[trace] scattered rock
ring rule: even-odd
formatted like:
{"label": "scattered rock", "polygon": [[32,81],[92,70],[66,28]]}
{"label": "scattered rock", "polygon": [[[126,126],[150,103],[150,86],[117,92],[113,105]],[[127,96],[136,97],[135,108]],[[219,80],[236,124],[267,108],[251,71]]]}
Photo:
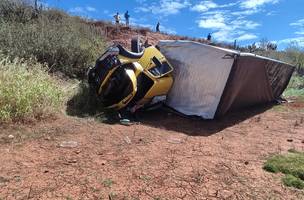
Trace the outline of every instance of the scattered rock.
{"label": "scattered rock", "polygon": [[4,177],[0,176],[0,183],[10,182],[8,181],[10,180]]}
{"label": "scattered rock", "polygon": [[80,150],[76,150],[75,153],[78,154],[82,152]]}
{"label": "scattered rock", "polygon": [[255,120],[256,122],[260,122],[261,120],[261,116],[257,116]]}
{"label": "scattered rock", "polygon": [[14,135],[8,135],[9,140],[10,139],[14,139]]}
{"label": "scattered rock", "polygon": [[208,195],[213,197],[217,197],[218,195],[218,190],[215,190],[212,189],[208,190]]}
{"label": "scattered rock", "polygon": [[50,171],[48,170],[44,170],[44,173],[48,173]]}
{"label": "scattered rock", "polygon": [[120,124],[127,126],[133,125],[132,124],[129,119],[121,119],[120,122]]}
{"label": "scattered rock", "polygon": [[45,140],[50,141],[51,139],[51,137],[47,136],[45,139]]}
{"label": "scattered rock", "polygon": [[287,139],[287,142],[293,142],[293,139]]}
{"label": "scattered rock", "polygon": [[77,160],[73,159],[74,160],[68,160],[68,163],[77,163]]}
{"label": "scattered rock", "polygon": [[59,146],[63,148],[74,148],[78,146],[78,143],[75,141],[65,141],[61,142]]}
{"label": "scattered rock", "polygon": [[131,144],[131,141],[129,137],[127,135],[124,139],[124,140],[127,144]]}
{"label": "scattered rock", "polygon": [[296,120],[294,124],[294,127],[298,127],[300,125],[298,121]]}
{"label": "scattered rock", "polygon": [[246,160],[244,164],[247,165],[250,163],[247,161]]}
{"label": "scattered rock", "polygon": [[223,190],[219,191],[219,197],[221,197],[223,199],[227,199],[231,197],[234,193],[231,191],[226,190]]}
{"label": "scattered rock", "polygon": [[174,144],[179,144],[183,142],[182,139],[178,138],[171,137],[167,139],[167,142]]}
{"label": "scattered rock", "polygon": [[304,144],[304,140],[302,140],[303,145]]}
{"label": "scattered rock", "polygon": [[101,165],[105,165],[107,162],[106,160],[102,160],[101,163]]}

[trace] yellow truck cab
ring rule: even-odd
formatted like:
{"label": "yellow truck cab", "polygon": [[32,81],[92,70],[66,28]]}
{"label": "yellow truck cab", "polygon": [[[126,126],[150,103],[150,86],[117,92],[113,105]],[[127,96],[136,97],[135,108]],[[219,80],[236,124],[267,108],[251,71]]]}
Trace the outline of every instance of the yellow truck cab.
{"label": "yellow truck cab", "polygon": [[173,68],[162,54],[156,47],[152,46],[145,48],[142,52],[138,53],[130,52],[120,45],[114,45],[116,46],[109,47],[105,53],[96,61],[95,67],[89,69],[88,76],[88,81],[91,87],[95,90],[97,95],[103,104],[107,107],[119,110],[127,107],[130,109],[135,110],[138,108],[147,106],[164,100],[173,83],[172,73]]}

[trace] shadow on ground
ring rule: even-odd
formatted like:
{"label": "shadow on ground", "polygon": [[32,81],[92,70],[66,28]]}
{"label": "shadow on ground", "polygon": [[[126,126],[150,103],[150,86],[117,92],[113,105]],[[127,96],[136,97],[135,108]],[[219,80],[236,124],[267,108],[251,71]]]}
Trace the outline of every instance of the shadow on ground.
{"label": "shadow on ground", "polygon": [[98,121],[111,124],[116,123],[119,121],[118,117],[118,113],[112,110],[105,109],[102,104],[98,99],[95,94],[95,92],[90,89],[87,83],[80,83],[74,95],[67,103],[66,113],[71,116],[77,116],[75,117],[85,118],[90,117],[94,118]]}
{"label": "shadow on ground", "polygon": [[252,107],[229,113],[223,117],[219,119],[210,120],[206,120],[199,118],[188,118],[172,113],[168,109],[164,109],[164,108],[152,111],[141,112],[139,115],[140,122],[153,127],[180,132],[193,136],[209,136],[229,127],[233,126],[243,121],[256,115],[260,114],[273,107],[273,103],[268,105],[256,106]]}
{"label": "shadow on ground", "polygon": [[[163,107],[152,111],[140,111],[135,118],[143,124],[157,128],[160,128],[184,133],[193,136],[208,136],[235,125],[247,119],[264,112],[272,107],[274,105],[270,104],[268,105],[256,106],[229,113],[220,119],[210,120],[206,120],[199,118],[192,118],[184,117],[172,112],[167,108]],[[90,90],[87,84],[81,83],[79,86],[78,90],[72,98],[68,102],[66,111],[68,115],[84,118],[88,117],[92,117],[101,122],[111,124],[119,123],[118,113],[112,110],[106,110],[98,100],[94,92]]]}

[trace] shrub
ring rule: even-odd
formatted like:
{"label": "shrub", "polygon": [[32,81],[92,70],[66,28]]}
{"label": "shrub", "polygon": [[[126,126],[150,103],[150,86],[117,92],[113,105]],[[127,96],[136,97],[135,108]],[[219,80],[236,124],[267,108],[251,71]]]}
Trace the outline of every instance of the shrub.
{"label": "shrub", "polygon": [[[30,5],[23,3],[17,3],[13,3],[9,4],[15,12],[0,15],[0,50],[6,55],[13,59],[16,57],[28,59],[33,58],[37,59],[38,62],[47,64],[51,72],[59,71],[71,77],[83,77],[88,66],[93,63],[96,59],[104,50],[104,44],[100,30],[87,23],[79,17],[71,17],[62,11],[50,9],[48,10],[40,10],[37,17],[30,17],[34,14],[21,14],[24,13],[35,13],[36,11]],[[0,13],[4,9],[0,7]],[[24,9],[17,9],[19,7]],[[22,10],[28,10],[26,12]]]}
{"label": "shrub", "polygon": [[49,76],[43,66],[34,61],[30,61],[24,62],[21,60],[16,59],[12,62],[0,55],[0,121],[15,121],[27,119],[39,119],[54,112],[59,109],[62,104],[63,96],[63,92],[54,79]]}
{"label": "shrub", "polygon": [[29,21],[35,17],[37,13],[33,8],[27,1],[23,0],[3,0],[1,1],[0,2],[0,18],[7,21],[13,21],[23,23],[25,23]]}

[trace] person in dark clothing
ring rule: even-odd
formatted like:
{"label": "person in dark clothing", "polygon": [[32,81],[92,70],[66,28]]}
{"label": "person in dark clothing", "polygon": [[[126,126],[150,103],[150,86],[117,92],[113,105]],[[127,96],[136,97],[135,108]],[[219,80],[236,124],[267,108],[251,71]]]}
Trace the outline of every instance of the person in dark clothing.
{"label": "person in dark clothing", "polygon": [[207,37],[207,41],[211,41],[211,39],[212,37],[210,32]]}
{"label": "person in dark clothing", "polygon": [[158,22],[156,26],[156,32],[160,32],[160,22]]}
{"label": "person in dark clothing", "polygon": [[126,13],[124,15],[126,22],[126,26],[129,26],[129,20],[130,16],[127,10]]}

